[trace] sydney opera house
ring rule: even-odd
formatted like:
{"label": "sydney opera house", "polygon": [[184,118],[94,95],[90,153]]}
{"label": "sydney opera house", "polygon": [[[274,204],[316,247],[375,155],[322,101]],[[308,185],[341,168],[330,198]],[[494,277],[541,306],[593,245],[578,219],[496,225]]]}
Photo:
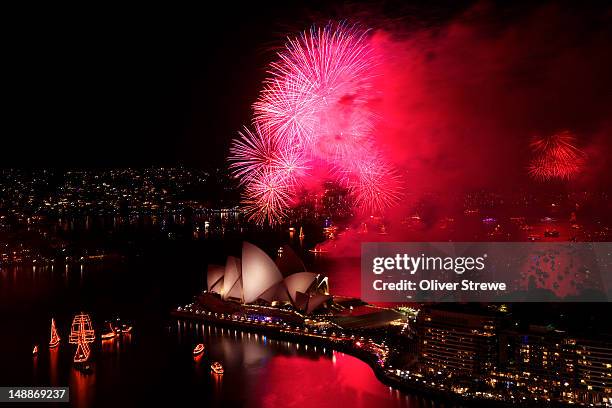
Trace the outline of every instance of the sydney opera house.
{"label": "sydney opera house", "polygon": [[178,308],[172,313],[182,318],[188,318],[219,321],[228,324],[250,324],[250,322],[278,325],[294,325],[315,324],[319,327],[330,326],[344,330],[376,330],[387,327],[390,322],[403,318],[401,314],[392,309],[373,306],[355,298],[330,295],[327,277],[308,271],[300,259],[289,246],[284,246],[278,250],[276,261],[269,257],[263,250],[245,241],[242,246],[240,257],[228,256],[224,265],[209,265],[206,276],[206,289],[200,295],[196,296],[193,303]]}
{"label": "sydney opera house", "polygon": [[322,311],[329,306],[332,297],[328,291],[328,283],[327,278],[315,273],[307,271],[303,263],[290,247],[286,246],[279,249],[276,261],[272,260],[264,251],[252,244],[244,241],[240,258],[229,256],[225,265],[209,265],[207,275],[207,283],[208,293],[217,295],[224,301],[244,305],[252,304],[287,307],[303,314],[310,314],[316,311]]}

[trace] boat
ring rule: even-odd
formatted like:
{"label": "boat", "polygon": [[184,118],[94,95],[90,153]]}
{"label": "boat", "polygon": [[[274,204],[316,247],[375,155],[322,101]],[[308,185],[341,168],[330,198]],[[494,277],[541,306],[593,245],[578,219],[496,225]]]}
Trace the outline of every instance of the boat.
{"label": "boat", "polygon": [[77,345],[77,349],[75,353],[73,361],[76,363],[83,363],[87,362],[90,356],[91,352],[91,350],[88,343],[84,340],[84,335],[81,335],[81,341],[80,339]]}
{"label": "boat", "polygon": [[117,318],[114,325],[112,327],[116,334],[118,335],[131,333],[133,326],[122,322],[120,318]]}
{"label": "boat", "polygon": [[315,248],[309,250],[309,252],[316,254],[318,254],[327,253],[328,251],[322,245],[318,244],[315,247]]}
{"label": "boat", "polygon": [[76,363],[75,365],[75,369],[76,369],[83,374],[87,375],[93,373],[93,366],[91,363],[87,362],[82,362],[84,363]]}
{"label": "boat", "polygon": [[38,346],[36,345],[34,345],[32,353],[34,357],[35,356],[38,354]]}
{"label": "boat", "polygon": [[107,331],[105,331],[101,334],[101,338],[104,340],[106,340],[114,338],[118,335],[117,334],[113,327],[112,328],[111,322],[106,322],[107,327]]}
{"label": "boat", "polygon": [[50,348],[54,348],[58,346],[60,342],[60,338],[57,332],[54,319],[52,318],[51,322],[51,326],[50,337],[49,346]]}
{"label": "boat", "polygon": [[125,334],[130,333],[131,333],[132,329],[132,327],[131,325],[123,324],[121,327],[121,333]]}
{"label": "boat", "polygon": [[200,343],[196,345],[193,351],[193,355],[196,356],[197,356],[203,353],[204,351],[204,344]]}
{"label": "boat", "polygon": [[559,231],[558,230],[554,230],[546,229],[544,233],[544,237],[559,237],[560,235]]}
{"label": "boat", "polygon": [[218,362],[213,362],[211,365],[211,370],[216,374],[223,374],[224,372],[223,366]]}
{"label": "boat", "polygon": [[72,323],[71,332],[69,338],[69,343],[73,344],[77,344],[77,348],[73,360],[76,364],[86,363],[90,357],[91,351],[89,344],[95,340],[95,335],[89,315],[82,313],[75,316]]}
{"label": "boat", "polygon": [[76,314],[73,319],[69,341],[70,344],[78,344],[78,343],[82,333],[84,340],[88,343],[92,343],[95,339],[95,331],[94,331],[90,316],[84,313]]}

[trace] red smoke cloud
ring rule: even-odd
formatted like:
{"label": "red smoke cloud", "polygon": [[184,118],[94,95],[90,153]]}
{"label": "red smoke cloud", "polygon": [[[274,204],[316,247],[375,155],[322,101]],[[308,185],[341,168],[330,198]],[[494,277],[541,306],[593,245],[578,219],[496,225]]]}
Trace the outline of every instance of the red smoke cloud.
{"label": "red smoke cloud", "polygon": [[[478,4],[441,26],[408,32],[375,30],[371,42],[382,57],[377,86],[381,95],[376,102],[380,120],[377,130],[379,145],[385,147],[387,155],[404,171],[408,191],[462,191],[479,188],[512,189],[518,184],[530,186],[526,170],[529,151],[529,139],[536,134],[546,135],[568,128],[577,135],[579,146],[586,150],[610,152],[610,128],[608,122],[612,109],[612,54],[609,46],[612,36],[609,12],[597,17],[553,5],[541,6],[508,19],[501,19],[498,10],[483,3]],[[603,175],[587,169],[581,183],[591,183]]]}
{"label": "red smoke cloud", "polygon": [[[589,157],[580,174],[573,180],[556,187],[572,189],[609,190],[612,184],[609,160],[612,150],[612,57],[609,47],[612,42],[611,10],[574,10],[554,3],[506,13],[487,3],[478,3],[461,13],[436,26],[403,27],[399,24],[374,24],[371,41],[381,60],[375,86],[377,93],[372,104],[378,116],[376,131],[377,144],[401,173],[407,197],[399,208],[385,216],[395,221],[409,213],[413,203],[427,192],[463,192],[481,189],[497,191],[526,189],[534,191],[547,186],[529,178],[530,142],[536,135],[549,135],[567,129],[576,135],[576,145]],[[358,256],[360,241],[406,240],[415,239],[391,231],[391,235],[358,234],[353,231],[327,245],[332,254]],[[445,240],[444,236],[429,236],[433,229],[421,233],[421,240]],[[362,17],[363,20],[381,21],[376,16]],[[428,209],[435,217],[438,210],[432,207]]]}

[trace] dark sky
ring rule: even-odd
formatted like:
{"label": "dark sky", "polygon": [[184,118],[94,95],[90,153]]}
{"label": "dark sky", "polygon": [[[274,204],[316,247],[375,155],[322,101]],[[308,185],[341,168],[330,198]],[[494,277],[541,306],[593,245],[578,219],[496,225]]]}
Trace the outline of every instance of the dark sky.
{"label": "dark sky", "polygon": [[[371,3],[365,6],[348,3],[310,2],[306,5],[298,2],[251,2],[219,1],[209,8],[187,9],[149,8],[102,8],[86,6],[60,8],[56,5],[44,8],[27,7],[4,12],[3,59],[3,94],[6,104],[0,167],[20,166],[144,166],[152,164],[202,166],[221,164],[231,139],[242,126],[250,121],[250,106],[257,96],[266,66],[274,56],[273,48],[281,45],[286,34],[307,28],[313,21],[348,17],[362,9],[390,9],[389,13],[407,6],[397,2]],[[427,12],[429,7],[418,6]]]}
{"label": "dark sky", "polygon": [[[5,104],[2,137],[2,167],[50,166],[55,167],[175,165],[206,167],[222,164],[231,138],[251,117],[251,105],[257,97],[267,64],[274,58],[274,48],[282,45],[284,37],[327,19],[350,18],[375,25],[414,27],[421,25],[434,25],[471,7],[470,2],[409,2],[389,1],[361,3],[334,2],[220,2],[207,8],[179,9],[140,7],[102,8],[86,6],[60,8],[56,5],[36,9],[29,7],[4,12],[3,32],[3,93]],[[499,16],[521,12],[527,4],[499,2]]]}

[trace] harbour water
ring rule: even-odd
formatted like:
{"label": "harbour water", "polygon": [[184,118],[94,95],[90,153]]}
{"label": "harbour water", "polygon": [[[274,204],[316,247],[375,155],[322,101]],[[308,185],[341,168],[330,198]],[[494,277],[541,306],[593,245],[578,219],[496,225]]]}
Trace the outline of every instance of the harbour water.
{"label": "harbour water", "polygon": [[[9,386],[70,386],[72,404],[76,407],[141,405],[163,400],[181,402],[181,406],[239,406],[260,407],[296,406],[338,407],[433,407],[438,405],[429,399],[418,395],[409,395],[393,390],[379,382],[368,365],[354,357],[320,347],[268,338],[262,335],[190,322],[173,320],[168,313],[172,307],[190,300],[201,288],[206,262],[221,248],[211,248],[193,257],[186,255],[188,251],[169,251],[158,257],[135,257],[113,262],[36,267],[28,266],[13,266],[0,269],[0,321],[2,325],[0,340],[0,384]],[[117,317],[134,322],[133,334],[102,342],[99,338],[92,345],[93,373],[84,374],[73,368],[72,359],[75,346],[66,342],[72,315],[81,311],[90,313],[99,334],[105,320]],[[58,349],[50,351],[47,347],[51,317],[54,317],[62,340]],[[196,362],[192,354],[193,346],[201,341],[206,347],[203,357]],[[211,361],[221,361],[226,371],[222,376],[211,374]],[[39,356],[32,358],[33,344],[39,344]],[[353,281],[355,277],[334,276],[340,280]]]}

